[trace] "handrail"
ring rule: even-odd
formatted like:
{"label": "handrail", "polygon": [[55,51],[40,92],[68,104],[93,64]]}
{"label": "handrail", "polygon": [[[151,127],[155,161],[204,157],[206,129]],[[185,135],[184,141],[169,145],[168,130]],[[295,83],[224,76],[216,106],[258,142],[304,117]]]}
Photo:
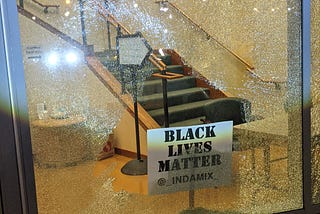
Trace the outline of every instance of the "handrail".
{"label": "handrail", "polygon": [[32,0],[32,2],[33,2],[44,8],[44,13],[48,13],[48,8],[50,7],[54,7],[58,9],[60,6],[61,5],[55,4],[45,4],[40,2],[36,0]]}
{"label": "handrail", "polygon": [[204,32],[207,36],[207,38],[211,38],[224,49],[230,53],[234,56],[244,64],[245,64],[248,70],[254,70],[254,66],[251,65],[242,58],[237,54],[233,51],[229,49],[224,45],[216,39],[210,34],[200,25],[198,24],[190,17],[175,4],[168,1],[157,1],[156,3],[162,2],[166,2],[167,3],[175,9],[186,18],[194,25]]}
{"label": "handrail", "polygon": [[[109,71],[105,69],[101,62],[97,58],[93,56],[86,56],[86,61],[89,68],[107,88],[109,88],[112,93],[118,98],[121,103],[127,107],[128,112],[132,114],[134,109],[133,104],[131,97],[127,94],[122,94],[121,89],[121,85]],[[50,32],[51,32],[60,38],[64,40],[75,47],[81,49],[82,51],[86,51],[86,47],[85,47],[79,42],[73,39],[69,36],[37,17],[34,19],[35,15],[22,8],[21,6],[17,5],[18,12],[41,26]],[[139,123],[145,130],[150,129],[158,128],[160,127],[150,115],[139,105],[138,106],[140,118],[139,116]]]}
{"label": "handrail", "polygon": [[59,30],[46,22],[40,18],[31,13],[23,8],[21,6],[17,5],[18,12],[31,20],[44,28],[50,32],[56,35],[60,38],[72,45],[84,51],[86,50],[86,46],[85,48],[81,43],[76,40],[72,38],[68,35]]}

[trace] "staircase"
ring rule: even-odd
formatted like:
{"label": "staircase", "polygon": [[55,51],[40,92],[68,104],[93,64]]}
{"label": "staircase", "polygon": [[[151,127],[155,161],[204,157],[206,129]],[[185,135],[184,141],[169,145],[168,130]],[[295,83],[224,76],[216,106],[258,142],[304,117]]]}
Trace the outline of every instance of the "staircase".
{"label": "staircase", "polygon": [[[205,118],[204,106],[218,98],[228,97],[233,96],[227,93],[208,85],[209,81],[193,68],[183,63],[184,61],[176,51],[168,49],[164,50],[165,56],[158,56],[167,66],[167,71],[183,74],[182,78],[172,80],[168,80],[168,98],[170,127],[193,125],[204,123],[201,120]],[[127,108],[119,122],[114,129],[114,138],[116,153],[131,157],[135,157],[136,148],[134,143],[135,135],[133,113],[134,113],[132,100],[128,94],[121,94],[121,73],[118,68],[115,58],[116,54],[115,50],[109,50],[99,53],[91,53],[91,48],[86,47],[72,38],[39,18],[33,19],[34,15],[22,8],[18,7],[20,13],[72,45],[84,51],[88,67],[93,73]],[[162,80],[154,77],[150,77],[143,82],[143,91],[138,98],[139,122],[141,153],[143,155],[147,155],[147,147],[146,136],[147,130],[161,127],[164,123],[164,116],[162,94]],[[150,73],[160,71],[156,68],[148,68]],[[117,23],[115,19],[112,21]],[[158,50],[153,53],[158,53]]]}
{"label": "staircase", "polygon": [[[218,91],[218,90],[213,89],[206,85],[202,84],[198,85],[201,80],[189,72],[191,68],[183,64],[180,56],[174,51],[170,50],[163,56],[157,55],[167,66],[167,71],[184,75],[183,77],[175,79],[167,80],[167,92],[168,90],[167,98],[169,117],[169,126],[172,127],[195,125],[202,124],[206,117],[205,114],[204,107],[207,103],[211,102],[213,98],[217,98],[217,94],[221,97],[225,97],[228,96],[222,93],[214,93]],[[143,90],[141,94],[138,98],[139,103],[158,124],[162,127],[164,126],[164,114],[163,103],[162,82],[162,78],[152,77],[152,76],[143,81]],[[96,53],[96,55],[101,61],[114,75],[121,82],[121,78],[117,70],[115,58],[115,52],[110,52],[106,53]],[[154,67],[151,72],[152,73],[160,72],[160,70]]]}

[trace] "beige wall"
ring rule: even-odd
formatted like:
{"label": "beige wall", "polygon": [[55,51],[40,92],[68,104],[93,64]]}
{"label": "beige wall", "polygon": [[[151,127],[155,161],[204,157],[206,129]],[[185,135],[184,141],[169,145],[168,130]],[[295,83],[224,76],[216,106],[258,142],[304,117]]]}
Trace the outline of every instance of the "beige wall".
{"label": "beige wall", "polygon": [[250,63],[256,68],[255,72],[262,77],[268,79],[272,78],[286,81],[287,75],[287,13],[288,9],[286,0],[256,1],[258,0],[234,0],[222,1],[200,0],[192,1],[176,0],[172,0],[175,4],[189,15],[195,22],[199,24],[219,41]]}
{"label": "beige wall", "polygon": [[[165,48],[174,49],[184,58],[185,62],[197,70],[210,81],[210,83],[219,89],[239,97],[248,98],[253,104],[253,112],[257,115],[266,116],[280,113],[284,110],[285,98],[287,91],[286,85],[288,69],[287,24],[287,18],[288,10],[286,1],[262,1],[244,0],[238,1],[234,0],[222,1],[194,1],[170,0],[183,10],[190,17],[223,44],[251,63],[255,68],[254,73],[266,81],[284,81],[280,88],[275,88],[275,84],[262,81],[254,75],[250,74],[242,63],[222,48],[212,39],[207,39],[206,34],[193,25],[186,19],[173,10],[169,10],[166,12],[160,11],[160,6],[153,1],[135,0],[118,0],[113,2],[111,13],[132,32],[141,31],[153,48]],[[300,12],[292,11],[298,14]]]}
{"label": "beige wall", "polygon": [[[86,118],[85,127],[87,131],[88,142],[93,154],[97,154],[101,149],[113,127],[117,124],[124,110],[124,108],[108,89],[104,86],[87,66],[84,60],[83,53],[36,24],[22,16],[19,16],[22,44],[23,55],[27,93],[29,112],[31,123],[38,119],[36,107],[37,103],[46,102],[49,116],[60,108],[64,108],[69,115],[80,115]],[[62,60],[57,66],[48,66],[47,59],[48,54],[54,50],[59,53],[59,57],[63,58],[66,53],[71,50],[78,54],[79,60],[77,64],[69,64]],[[40,47],[40,54],[41,58],[37,60],[27,59],[31,55],[26,53],[27,48],[31,46],[36,46]]]}

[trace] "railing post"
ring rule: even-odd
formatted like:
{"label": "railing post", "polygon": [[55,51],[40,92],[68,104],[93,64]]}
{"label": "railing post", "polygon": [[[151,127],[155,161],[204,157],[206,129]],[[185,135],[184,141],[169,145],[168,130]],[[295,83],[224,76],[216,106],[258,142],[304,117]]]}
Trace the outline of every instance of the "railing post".
{"label": "railing post", "polygon": [[[121,94],[127,93],[126,92],[126,86],[125,82],[123,69],[119,63],[118,66],[119,66],[118,68],[120,72],[120,76],[121,90]],[[122,35],[121,30],[121,28],[119,24],[118,25],[116,29],[117,31],[117,35],[118,37]],[[119,56],[119,47],[118,38],[116,41],[116,46],[117,56]]]}
{"label": "railing post", "polygon": [[[168,107],[167,86],[167,80],[166,78],[162,78],[163,97],[163,101],[164,117],[164,125],[167,129],[169,126],[169,116]],[[166,70],[162,70],[161,73],[161,74],[166,75]]]}
{"label": "railing post", "polygon": [[86,49],[87,45],[87,41],[85,27],[84,15],[83,4],[83,0],[79,0],[80,12],[81,29],[82,35],[83,45]]}
{"label": "railing post", "polygon": [[[108,49],[111,50],[111,42],[110,27],[110,23],[108,19],[107,22],[107,30],[108,44]],[[109,15],[108,16],[109,18]]]}
{"label": "railing post", "polygon": [[[111,50],[111,42],[110,27],[110,23],[109,18],[110,16],[108,12],[107,17],[107,33],[108,45],[108,49]],[[109,2],[106,0],[105,1],[105,9],[108,10],[109,8]]]}
{"label": "railing post", "polygon": [[19,0],[19,6],[23,8],[24,8],[24,1],[23,0]]}

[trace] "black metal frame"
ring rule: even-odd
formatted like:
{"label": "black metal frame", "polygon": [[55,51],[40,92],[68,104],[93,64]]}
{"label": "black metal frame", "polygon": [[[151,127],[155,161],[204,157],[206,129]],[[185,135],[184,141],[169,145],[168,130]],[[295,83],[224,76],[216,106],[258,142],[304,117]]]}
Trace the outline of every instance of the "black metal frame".
{"label": "black metal frame", "polygon": [[[0,155],[0,213],[37,213],[37,209],[33,166],[32,159],[30,133],[27,115],[27,110],[25,86],[19,32],[19,27],[16,3],[15,1],[0,0],[0,98],[1,104],[5,105],[5,109],[0,109],[0,126],[1,132]],[[302,113],[302,129],[303,137],[302,141],[303,173],[303,209],[288,211],[282,213],[306,213],[310,214],[315,213],[320,213],[320,204],[316,205],[312,204],[311,167],[311,135],[310,126],[311,122],[310,111],[310,83],[311,67],[310,19],[310,1],[301,1],[302,15],[301,37],[302,63],[302,78],[303,82],[302,93],[302,103],[304,107]],[[288,0],[289,3],[296,0]]]}

